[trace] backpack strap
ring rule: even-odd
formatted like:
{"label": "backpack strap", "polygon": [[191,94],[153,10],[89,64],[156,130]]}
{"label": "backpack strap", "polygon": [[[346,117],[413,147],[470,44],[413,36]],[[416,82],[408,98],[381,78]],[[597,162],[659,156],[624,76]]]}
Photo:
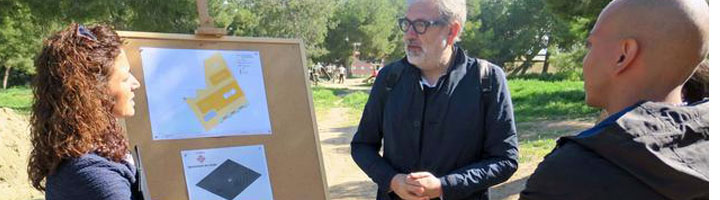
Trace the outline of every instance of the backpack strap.
{"label": "backpack strap", "polygon": [[490,70],[492,70],[489,62],[485,60],[477,58],[476,60],[478,67],[478,72],[480,76],[480,89],[482,93],[482,95],[483,101],[487,102],[489,101],[488,99],[492,90],[493,80],[490,75]]}
{"label": "backpack strap", "polygon": [[491,83],[492,79],[490,77],[490,64],[488,61],[481,59],[476,59],[477,65],[478,63],[479,73],[479,77],[481,89],[483,97],[483,99],[486,99],[488,95],[492,90],[492,86],[493,84]]}
{"label": "backpack strap", "polygon": [[[484,121],[487,117],[487,109],[491,100],[490,98],[493,84],[492,82],[494,79],[490,76],[491,71],[491,67],[489,62],[485,60],[477,58],[476,61],[478,68],[481,93],[481,98],[480,107],[481,115],[483,116],[483,121],[481,122],[482,126],[482,131],[487,133],[486,126],[485,121]],[[483,134],[483,139],[484,141],[488,134]]]}
{"label": "backpack strap", "polygon": [[389,74],[385,77],[385,86],[386,92],[390,92],[396,84],[400,78],[406,67],[407,66],[401,65],[391,66],[389,70]]}
{"label": "backpack strap", "polygon": [[[406,67],[407,66],[401,65],[398,65],[394,66],[385,66],[390,68],[388,69],[381,69],[384,70],[389,70],[387,75],[384,76],[384,83],[385,91],[381,91],[380,94],[379,98],[380,96],[381,107],[384,109],[386,103],[389,95],[392,90],[399,80]],[[377,80],[375,83],[378,84]]]}

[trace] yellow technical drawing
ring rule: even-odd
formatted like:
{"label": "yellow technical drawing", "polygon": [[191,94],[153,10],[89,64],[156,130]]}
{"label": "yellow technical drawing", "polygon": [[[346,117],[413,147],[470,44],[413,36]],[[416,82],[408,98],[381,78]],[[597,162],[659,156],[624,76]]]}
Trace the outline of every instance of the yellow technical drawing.
{"label": "yellow technical drawing", "polygon": [[203,89],[198,90],[196,98],[185,99],[194,112],[197,118],[201,123],[206,131],[210,130],[226,119],[240,109],[246,106],[248,103],[244,93],[233,76],[225,61],[220,53],[216,53],[204,61],[205,67],[205,79],[207,87]]}

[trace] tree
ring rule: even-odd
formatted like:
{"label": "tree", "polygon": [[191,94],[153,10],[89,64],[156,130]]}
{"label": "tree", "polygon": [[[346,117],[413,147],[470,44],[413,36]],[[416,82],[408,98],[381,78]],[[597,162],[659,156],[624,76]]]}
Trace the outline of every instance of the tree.
{"label": "tree", "polygon": [[596,21],[597,17],[605,6],[613,0],[578,0],[574,1],[558,0],[544,0],[548,6],[552,13],[564,19],[574,18],[578,17],[594,19],[590,21]]}
{"label": "tree", "polygon": [[[506,70],[510,70],[510,75],[523,74],[534,64],[533,59],[542,51],[552,47],[568,48],[575,44],[579,41],[580,35],[575,33],[583,29],[578,29],[577,25],[569,23],[554,14],[545,1],[511,0],[480,0],[468,2],[468,17],[460,44],[472,55],[487,59],[494,63],[501,65]],[[543,67],[543,73],[547,73],[549,66],[549,61],[553,51],[546,51],[546,58]],[[520,61],[519,66],[515,67],[516,61]]]}
{"label": "tree", "polygon": [[41,44],[41,39],[73,22],[85,24],[96,23],[104,23],[112,25],[118,30],[128,30],[190,33],[195,29],[197,22],[196,17],[195,0],[136,1],[130,0],[104,0],[86,1],[64,0],[47,1],[43,0],[0,0],[0,68],[4,68],[3,79],[3,88],[7,87],[11,69],[15,69],[32,74],[34,70],[32,61],[35,54],[39,49]]}
{"label": "tree", "polygon": [[195,5],[195,0],[174,0],[152,1],[122,0],[95,0],[91,1],[59,0],[50,1],[42,0],[26,0],[26,4],[31,8],[32,15],[42,20],[40,21],[43,27],[50,27],[43,32],[53,32],[72,22],[82,23],[86,24],[91,23],[104,23],[109,24],[120,30],[187,33],[192,33],[197,25],[197,13]]}
{"label": "tree", "polygon": [[575,38],[572,39],[584,39],[592,28],[602,10],[612,0],[580,0],[576,1],[554,0],[543,0],[545,1],[550,12],[564,22],[570,24],[575,28],[571,31],[573,35],[567,35]]}
{"label": "tree", "polygon": [[584,42],[602,10],[611,0],[580,0],[576,1],[554,0],[544,0],[551,13],[555,16],[558,23],[562,25],[561,29],[564,30],[563,34],[556,35],[554,38],[560,41],[557,45],[547,52],[553,52],[557,55],[555,59],[549,59],[552,64],[562,71],[578,71],[582,66],[582,59],[586,51],[583,47]]}
{"label": "tree", "polygon": [[2,87],[5,89],[8,87],[8,81],[12,68],[23,72],[34,73],[34,69],[32,63],[32,58],[39,46],[39,33],[34,19],[30,14],[29,8],[17,1],[5,0],[0,0],[0,68],[4,68]]}
{"label": "tree", "polygon": [[385,0],[355,0],[351,1],[343,1],[333,15],[332,20],[338,24],[334,27],[331,27],[327,38],[325,38],[324,45],[330,52],[318,59],[324,62],[346,65],[350,63],[349,59],[354,49],[353,43],[359,44],[358,50],[362,59],[379,61],[388,57],[400,47],[398,40],[401,40],[402,35],[396,25],[396,17],[402,10],[400,9],[397,1]]}
{"label": "tree", "polygon": [[545,8],[543,1],[509,0],[480,0],[480,1],[469,4],[469,15],[464,32],[463,45],[469,53],[486,59],[505,67],[506,63],[512,62],[519,58],[524,58],[524,61],[520,67],[515,69],[513,73],[523,72],[531,66],[532,60],[540,51],[548,46],[549,38],[553,30],[554,23],[552,15]]}
{"label": "tree", "polygon": [[210,13],[215,19],[217,25],[221,27],[225,27],[231,35],[254,37],[265,37],[298,38],[303,40],[304,42],[308,58],[317,58],[329,52],[322,45],[328,32],[328,27],[333,27],[329,19],[336,8],[336,2],[328,0],[226,0],[224,1],[210,1]]}

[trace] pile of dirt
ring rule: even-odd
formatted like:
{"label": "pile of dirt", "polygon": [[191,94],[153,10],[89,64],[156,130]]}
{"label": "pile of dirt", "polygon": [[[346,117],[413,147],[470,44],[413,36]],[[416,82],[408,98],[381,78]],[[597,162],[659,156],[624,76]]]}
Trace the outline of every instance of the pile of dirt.
{"label": "pile of dirt", "polygon": [[0,108],[0,193],[3,199],[42,199],[44,195],[31,187],[26,170],[27,168],[28,157],[31,147],[28,123],[28,117],[20,115],[8,108]]}

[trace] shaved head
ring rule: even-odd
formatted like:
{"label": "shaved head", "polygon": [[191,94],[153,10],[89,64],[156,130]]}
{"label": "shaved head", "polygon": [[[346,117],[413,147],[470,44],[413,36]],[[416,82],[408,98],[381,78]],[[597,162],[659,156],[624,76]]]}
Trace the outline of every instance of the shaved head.
{"label": "shaved head", "polygon": [[[610,3],[600,15],[598,22],[608,26],[619,39],[630,38],[636,39],[641,49],[638,57],[649,66],[659,68],[651,71],[650,76],[661,76],[665,81],[669,78],[684,82],[690,76],[697,65],[704,60],[708,53],[709,43],[709,8],[706,2],[702,0],[615,0]],[[677,78],[666,77],[661,74],[667,70],[684,75]],[[657,71],[659,74],[652,73]]]}
{"label": "shaved head", "polygon": [[683,83],[691,76],[697,65],[707,57],[709,46],[709,6],[704,0],[613,0],[602,12],[588,38],[589,51],[583,62],[583,74],[585,81],[586,101],[590,106],[605,108],[611,113],[642,100],[673,103],[682,102],[680,93]]}

